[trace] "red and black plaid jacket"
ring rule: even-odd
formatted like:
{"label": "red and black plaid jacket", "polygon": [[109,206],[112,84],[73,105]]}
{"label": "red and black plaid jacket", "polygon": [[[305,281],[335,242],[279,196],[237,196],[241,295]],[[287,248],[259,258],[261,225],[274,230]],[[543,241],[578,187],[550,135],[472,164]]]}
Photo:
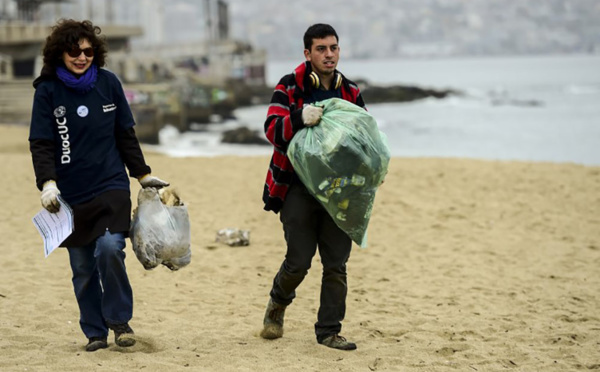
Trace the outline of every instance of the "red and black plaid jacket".
{"label": "red and black plaid jacket", "polygon": [[[286,154],[289,143],[296,132],[305,127],[301,115],[305,98],[310,96],[312,88],[309,77],[311,70],[310,62],[306,61],[297,67],[293,73],[283,76],[276,87],[270,103],[264,128],[267,139],[274,145],[274,152],[270,162],[263,193],[264,209],[278,213],[282,206],[294,175],[293,167]],[[342,84],[341,88],[342,98],[361,107],[366,107],[357,85],[342,75]]]}

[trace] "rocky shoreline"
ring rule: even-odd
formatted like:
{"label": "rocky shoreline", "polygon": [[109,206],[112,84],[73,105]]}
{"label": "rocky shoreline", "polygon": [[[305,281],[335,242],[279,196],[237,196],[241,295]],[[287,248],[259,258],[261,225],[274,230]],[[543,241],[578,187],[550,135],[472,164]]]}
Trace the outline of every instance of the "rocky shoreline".
{"label": "rocky shoreline", "polygon": [[[373,85],[364,80],[356,81],[367,104],[394,102],[408,102],[432,97],[433,98],[442,99],[452,95],[462,95],[461,91],[450,89],[432,89],[409,85],[393,85],[387,86]],[[273,91],[273,87],[267,86],[243,86],[235,84],[231,87],[234,93],[236,104],[239,106],[246,106],[258,104],[269,104]]]}
{"label": "rocky shoreline", "polygon": [[[431,98],[442,99],[452,95],[462,95],[460,91],[447,89],[441,90],[422,88],[415,86],[396,85],[386,86],[371,85],[366,81],[356,81],[361,90],[363,97],[367,104],[399,102],[408,102],[433,97]],[[233,87],[237,105],[239,107],[261,104],[269,104],[273,92],[273,88],[264,86],[258,87],[241,87],[239,85]],[[222,143],[243,144],[271,145],[264,138],[263,134],[243,126],[224,132],[222,139]]]}
{"label": "rocky shoreline", "polygon": [[462,92],[450,89],[444,89],[440,90],[436,89],[423,88],[415,86],[405,85],[380,86],[370,85],[365,82],[358,82],[365,102],[370,103],[407,102],[428,98],[433,98],[442,99],[452,95],[461,95]]}
{"label": "rocky shoreline", "polygon": [[[192,124],[218,123],[234,117],[234,112],[236,108],[258,105],[268,105],[273,95],[273,87],[264,85],[247,85],[237,81],[229,81],[225,86],[217,87],[210,87],[189,83],[184,88],[170,85],[154,86],[125,86],[126,91],[132,92],[133,100],[140,102],[131,105],[138,127],[138,138],[143,142],[156,144],[159,140],[158,133],[165,123],[169,123],[173,125],[180,131],[194,130]],[[367,106],[375,103],[408,102],[429,98],[443,99],[452,95],[463,95],[460,91],[448,89],[442,90],[406,85],[393,85],[389,86],[371,85],[367,80],[358,80],[358,84]],[[264,135],[251,130],[245,127],[240,127],[226,132],[221,141],[225,143],[242,144],[268,144],[264,139]],[[164,103],[171,99],[178,103],[173,106]]]}

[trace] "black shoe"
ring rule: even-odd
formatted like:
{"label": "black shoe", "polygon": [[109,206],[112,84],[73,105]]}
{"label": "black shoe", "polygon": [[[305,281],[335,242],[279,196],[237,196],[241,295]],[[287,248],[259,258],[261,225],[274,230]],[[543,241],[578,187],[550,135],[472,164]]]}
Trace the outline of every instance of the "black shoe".
{"label": "black shoe", "polygon": [[325,338],[318,343],[328,347],[329,347],[341,350],[353,350],[357,349],[356,344],[348,341],[343,337],[338,335],[339,334],[335,334]]}
{"label": "black shoe", "polygon": [[103,349],[108,347],[107,341],[107,337],[90,337],[89,340],[88,344],[87,344],[85,349],[87,352],[91,352],[95,351],[99,349]]}
{"label": "black shoe", "polygon": [[135,345],[136,341],[134,337],[134,333],[128,323],[121,324],[108,324],[109,328],[114,331],[115,337],[115,342],[118,346],[123,347],[129,347]]}
{"label": "black shoe", "polygon": [[266,310],[264,319],[263,323],[264,327],[260,334],[261,337],[265,339],[274,339],[282,337],[283,333],[284,314],[286,306],[281,305],[274,302],[270,299]]}

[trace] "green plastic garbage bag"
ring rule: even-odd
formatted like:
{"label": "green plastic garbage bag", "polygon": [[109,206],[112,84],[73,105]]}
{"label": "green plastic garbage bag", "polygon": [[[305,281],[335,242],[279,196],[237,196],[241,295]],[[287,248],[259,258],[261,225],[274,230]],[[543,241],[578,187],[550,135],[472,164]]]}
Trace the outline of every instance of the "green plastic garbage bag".
{"label": "green plastic garbage bag", "polygon": [[323,115],[319,125],[302,129],[296,133],[289,145],[287,155],[300,179],[311,193],[325,208],[339,227],[348,234],[351,239],[364,248],[367,244],[366,233],[372,210],[376,191],[387,173],[390,155],[384,134],[379,131],[376,120],[364,109],[350,102],[337,98],[332,98],[315,104],[323,107]]}

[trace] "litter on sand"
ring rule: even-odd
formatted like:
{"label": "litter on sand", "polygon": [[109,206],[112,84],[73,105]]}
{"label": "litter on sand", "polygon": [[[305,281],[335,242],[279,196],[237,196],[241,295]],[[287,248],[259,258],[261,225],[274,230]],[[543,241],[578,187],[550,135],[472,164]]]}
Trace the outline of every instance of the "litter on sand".
{"label": "litter on sand", "polygon": [[234,228],[226,228],[218,231],[216,237],[215,241],[224,244],[231,246],[248,246],[250,243],[250,230],[245,230]]}

